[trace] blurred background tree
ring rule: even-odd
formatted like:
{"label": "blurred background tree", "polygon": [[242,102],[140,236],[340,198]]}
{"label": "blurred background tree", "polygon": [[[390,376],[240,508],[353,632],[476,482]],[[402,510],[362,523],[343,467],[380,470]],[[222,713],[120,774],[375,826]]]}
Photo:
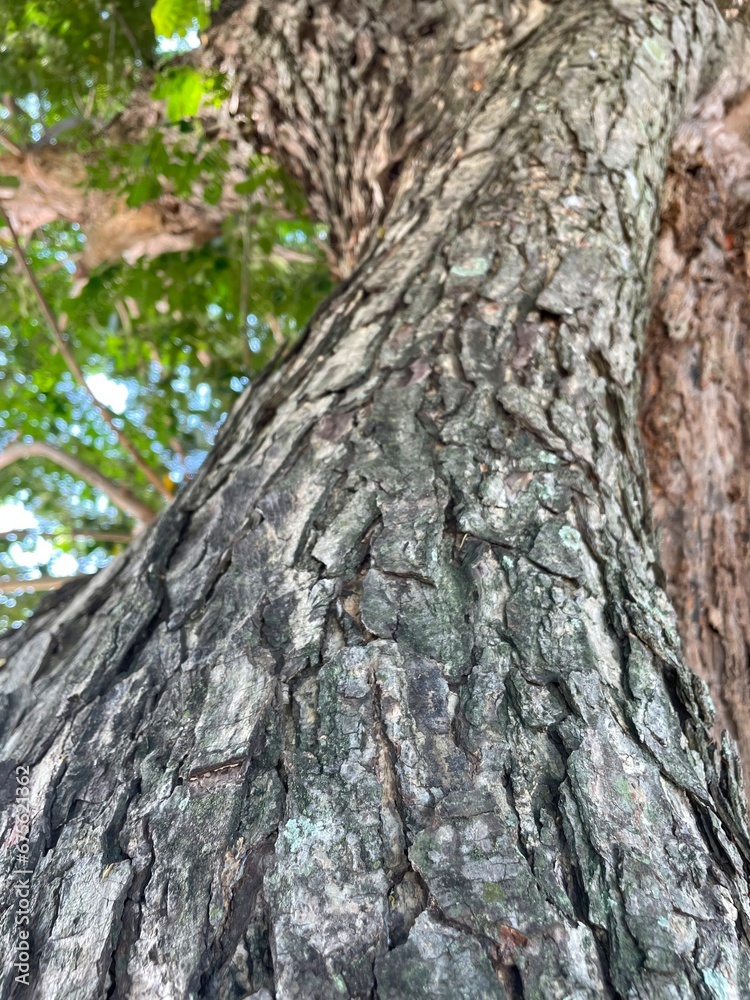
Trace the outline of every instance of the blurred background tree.
{"label": "blurred background tree", "polygon": [[201,33],[210,22],[215,0],[132,0],[128,3],[80,0],[74,6],[54,0],[0,0],[0,291],[3,307],[0,317],[0,631],[19,626],[43,593],[69,578],[102,568],[195,475],[232,401],[267,363],[293,340],[331,285],[326,231],[311,219],[299,190],[265,155],[246,142],[232,115],[232,91],[224,77],[200,66]]}

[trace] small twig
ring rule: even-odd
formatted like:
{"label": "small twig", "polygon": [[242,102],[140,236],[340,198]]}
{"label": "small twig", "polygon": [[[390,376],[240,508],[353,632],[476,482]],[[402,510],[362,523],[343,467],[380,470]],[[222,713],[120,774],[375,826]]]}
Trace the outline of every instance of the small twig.
{"label": "small twig", "polygon": [[39,142],[35,144],[35,148],[50,144],[52,140],[56,139],[66,131],[78,127],[84,122],[80,116],[72,115],[58,122],[46,129]]}
{"label": "small twig", "polygon": [[8,228],[19,259],[20,265],[28,281],[64,361],[74,378],[86,393],[90,401],[114,432],[120,444],[129,454],[138,468],[159,493],[166,499],[171,502],[173,498],[171,491],[165,485],[159,475],[151,468],[131,441],[115,424],[116,416],[94,396],[87,384],[82,370],[59,326],[57,319],[50,307],[33,271],[28,262],[15,230],[5,210],[0,205],[0,217]]}
{"label": "small twig", "polygon": [[184,448],[182,444],[176,437],[172,437],[169,442],[170,446],[176,454],[178,454],[183,461],[186,459],[186,454]]}
{"label": "small twig", "polygon": [[112,17],[110,24],[110,33],[107,72],[107,79],[108,85],[111,89],[113,80],[114,70],[114,54],[117,25],[116,19]]}
{"label": "small twig", "polygon": [[129,544],[135,537],[131,534],[111,532],[77,531],[66,530],[59,532],[40,532],[33,529],[20,529],[15,531],[0,532],[0,541],[17,540],[24,538],[43,538],[53,540],[64,538],[72,538],[78,540],[89,540],[97,542],[116,544]]}
{"label": "small twig", "polygon": [[94,108],[96,97],[96,78],[91,86],[86,97],[84,108],[84,113],[83,117],[87,120],[90,119]]}
{"label": "small twig", "polygon": [[89,540],[97,542],[116,544],[130,544],[133,540],[134,535],[125,533],[85,531],[73,531],[73,537],[78,540]]}
{"label": "small twig", "polygon": [[23,158],[23,153],[21,149],[6,136],[0,132],[0,145],[2,145],[15,156],[19,158]]}
{"label": "small twig", "polygon": [[241,344],[245,374],[249,375],[252,368],[252,358],[249,346],[247,331],[247,318],[249,287],[248,277],[249,273],[249,249],[248,214],[245,210],[242,217],[241,225],[242,231],[242,252],[240,282],[240,292],[239,309]]}
{"label": "small twig", "polygon": [[42,279],[43,279],[65,267],[66,261],[61,259],[60,261],[56,261],[40,271],[39,273]]}
{"label": "small twig", "polygon": [[316,261],[314,257],[310,255],[276,243],[272,248],[270,256],[280,259],[286,262],[315,264]]}
{"label": "small twig", "polygon": [[86,117],[86,109],[83,101],[80,95],[76,89],[72,86],[71,90],[74,102],[83,119]]}
{"label": "small twig", "polygon": [[134,34],[132,30],[119,9],[118,3],[112,3],[111,8],[113,13],[133,49],[134,54],[137,60],[142,61],[142,55]]}
{"label": "small twig", "polygon": [[57,577],[45,576],[32,580],[0,580],[0,593],[4,594],[13,593],[19,590],[38,592],[50,591],[57,589],[63,585],[86,574],[78,574],[78,575],[66,577]]}
{"label": "small twig", "polygon": [[272,332],[276,344],[282,346],[288,342],[282,331],[278,319],[275,315],[267,314],[265,318],[268,325]]}
{"label": "small twig", "polygon": [[121,326],[126,334],[131,335],[132,333],[132,324],[130,315],[124,302],[118,299],[114,301],[114,306],[120,320]]}

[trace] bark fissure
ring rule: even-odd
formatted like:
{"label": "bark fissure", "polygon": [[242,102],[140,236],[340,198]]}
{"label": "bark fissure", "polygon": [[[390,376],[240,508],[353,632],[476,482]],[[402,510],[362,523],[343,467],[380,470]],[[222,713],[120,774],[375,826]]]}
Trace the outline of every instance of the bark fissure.
{"label": "bark fissure", "polygon": [[[405,942],[417,917],[427,908],[429,899],[429,888],[409,857],[410,838],[405,807],[396,766],[398,751],[389,736],[383,721],[381,701],[382,694],[375,675],[373,681],[373,722],[379,750],[380,778],[383,794],[381,813],[382,837],[384,844],[392,844],[392,856],[386,859],[386,870],[389,876],[388,897],[390,909],[388,920],[388,950],[392,949]],[[375,981],[375,968],[373,964],[373,976]]]}

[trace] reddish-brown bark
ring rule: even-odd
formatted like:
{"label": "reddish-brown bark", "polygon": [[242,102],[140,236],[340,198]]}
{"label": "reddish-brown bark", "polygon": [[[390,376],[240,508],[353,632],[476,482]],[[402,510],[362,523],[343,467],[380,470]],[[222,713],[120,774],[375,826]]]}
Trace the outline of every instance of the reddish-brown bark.
{"label": "reddish-brown bark", "polygon": [[676,143],[665,192],[653,290],[653,311],[647,334],[642,366],[643,382],[642,421],[662,563],[668,578],[668,591],[677,608],[687,663],[707,681],[717,710],[717,726],[728,730],[738,739],[746,775],[750,770],[750,450],[750,286],[750,98],[732,106],[716,99],[702,109],[701,117],[685,126]]}

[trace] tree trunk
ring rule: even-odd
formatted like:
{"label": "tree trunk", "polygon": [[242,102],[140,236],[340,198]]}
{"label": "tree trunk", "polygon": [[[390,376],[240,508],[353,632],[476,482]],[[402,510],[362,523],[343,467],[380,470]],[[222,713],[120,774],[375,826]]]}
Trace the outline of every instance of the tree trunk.
{"label": "tree trunk", "polygon": [[750,102],[747,94],[737,103],[716,92],[681,131],[674,148],[666,186],[654,284],[654,300],[643,359],[642,420],[662,562],[679,619],[686,662],[707,681],[721,728],[726,728],[737,738],[745,774],[750,770],[750,597],[747,583],[750,566],[749,528],[750,354],[748,342],[750,254],[748,227],[750,216]]}
{"label": "tree trunk", "polygon": [[[341,246],[360,263],[317,315],[296,352],[238,403],[199,477],[119,560],[67,600],[58,592],[24,629],[1,643],[5,779],[2,997],[24,995],[24,975],[34,997],[293,998],[737,998],[750,996],[749,843],[738,762],[729,739],[714,747],[707,689],[685,666],[648,530],[644,467],[637,432],[639,357],[665,164],[683,110],[734,47],[716,12],[701,0],[658,6],[635,0],[519,6],[489,2],[299,4],[252,0],[221,27],[254,57],[258,124],[327,210]],[[390,167],[367,192],[376,157]]]}

